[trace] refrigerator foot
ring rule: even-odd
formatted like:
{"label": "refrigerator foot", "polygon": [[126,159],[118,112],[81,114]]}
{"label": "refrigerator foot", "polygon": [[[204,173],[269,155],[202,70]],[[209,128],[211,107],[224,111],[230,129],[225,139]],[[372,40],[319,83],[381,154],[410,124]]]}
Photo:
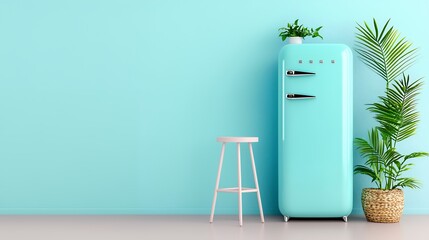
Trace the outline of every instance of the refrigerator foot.
{"label": "refrigerator foot", "polygon": [[284,221],[287,222],[288,222],[290,218],[288,216],[284,216]]}
{"label": "refrigerator foot", "polygon": [[348,222],[348,216],[343,216],[342,218],[344,222]]}

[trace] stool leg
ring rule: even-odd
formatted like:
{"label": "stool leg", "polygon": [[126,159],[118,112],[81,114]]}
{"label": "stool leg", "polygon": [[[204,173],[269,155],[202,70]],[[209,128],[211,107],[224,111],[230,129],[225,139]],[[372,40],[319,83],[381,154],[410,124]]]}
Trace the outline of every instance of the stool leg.
{"label": "stool leg", "polygon": [[240,147],[240,143],[237,143],[237,153],[238,171],[238,197],[239,215],[239,223],[241,227],[243,225],[242,214],[242,191],[241,174],[241,164]]}
{"label": "stool leg", "polygon": [[217,177],[216,182],[214,193],[213,201],[212,206],[210,218],[210,223],[214,222],[213,221],[215,208],[217,196],[219,185],[221,173],[222,166],[223,162],[225,147],[225,143],[222,143],[222,147],[219,164],[218,169]]}
{"label": "stool leg", "polygon": [[254,177],[255,186],[257,190],[257,195],[259,208],[260,214],[261,222],[264,223],[264,218],[262,204],[261,200],[260,193],[257,176],[255,164],[254,159],[253,149],[251,143],[249,143],[249,147],[251,159],[252,166]]}

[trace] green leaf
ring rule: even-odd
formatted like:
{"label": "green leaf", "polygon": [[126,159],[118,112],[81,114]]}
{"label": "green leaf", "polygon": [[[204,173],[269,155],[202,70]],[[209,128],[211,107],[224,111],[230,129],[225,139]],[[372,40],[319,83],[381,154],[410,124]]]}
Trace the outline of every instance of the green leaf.
{"label": "green leaf", "polygon": [[379,178],[378,174],[372,169],[366,166],[362,165],[357,165],[356,167],[355,165],[354,172],[356,174],[361,174],[366,175],[372,178],[372,182],[376,182],[378,187]]}
{"label": "green leaf", "polygon": [[296,19],[293,24],[289,23],[288,22],[287,27],[282,27],[277,30],[282,32],[278,36],[281,37],[283,41],[287,38],[290,37],[300,37],[304,38],[308,36],[312,36],[313,38],[318,37],[323,38],[318,31],[323,27],[319,27],[314,30],[313,28],[308,29],[310,28],[305,27],[301,24],[300,26],[299,23],[299,19]]}
{"label": "green leaf", "polygon": [[354,169],[355,174],[364,174],[369,176],[373,178],[374,179],[376,179],[376,174],[374,170],[366,166],[362,165],[357,165]]}
{"label": "green leaf", "polygon": [[385,80],[387,85],[404,72],[414,62],[416,55],[416,49],[411,47],[413,45],[404,38],[400,38],[400,34],[392,27],[389,28],[390,18],[384,25],[381,32],[379,31],[377,22],[373,18],[373,28],[370,27],[365,21],[363,25],[357,24],[356,28],[358,31],[356,35],[357,41],[357,47],[356,51],[364,63],[373,70],[381,77]]}
{"label": "green leaf", "polygon": [[375,18],[373,18],[373,23],[375,31],[375,39],[378,39],[378,35],[379,37],[378,33],[378,29],[377,24]]}
{"label": "green leaf", "polygon": [[413,189],[419,188],[421,184],[419,181],[413,178],[408,178],[409,177],[405,178],[400,178],[396,180],[398,180],[397,184],[396,184],[391,188],[394,189],[400,187],[405,188],[403,187],[407,187]]}
{"label": "green leaf", "polygon": [[429,153],[425,152],[415,152],[410,154],[409,154],[404,157],[405,160],[416,158],[425,157],[429,157]]}
{"label": "green leaf", "polygon": [[416,108],[417,102],[417,97],[420,92],[422,85],[421,78],[412,82],[408,76],[403,75],[402,79],[394,81],[392,85],[387,88],[386,92],[386,96],[380,97],[379,96],[380,102],[371,104],[368,110],[375,113],[375,118],[380,125],[378,128],[382,134],[388,136],[395,142],[400,142],[414,135],[416,131],[419,120],[418,117],[418,113]]}

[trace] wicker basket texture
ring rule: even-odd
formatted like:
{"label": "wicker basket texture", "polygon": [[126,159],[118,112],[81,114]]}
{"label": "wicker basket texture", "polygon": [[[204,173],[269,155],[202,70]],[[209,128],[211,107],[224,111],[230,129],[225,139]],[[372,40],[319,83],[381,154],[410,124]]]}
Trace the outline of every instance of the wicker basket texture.
{"label": "wicker basket texture", "polygon": [[404,195],[402,189],[384,190],[377,189],[371,188],[366,188],[362,190],[362,206],[367,220],[371,222],[384,223],[394,223],[399,222],[401,217],[404,206]]}

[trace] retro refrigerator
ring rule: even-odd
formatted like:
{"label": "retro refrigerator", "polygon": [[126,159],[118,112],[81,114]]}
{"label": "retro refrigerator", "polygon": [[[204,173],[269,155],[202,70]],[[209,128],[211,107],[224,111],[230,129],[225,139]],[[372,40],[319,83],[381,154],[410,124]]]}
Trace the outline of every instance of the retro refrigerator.
{"label": "retro refrigerator", "polygon": [[291,217],[312,218],[341,217],[345,222],[352,209],[353,187],[353,163],[352,159],[353,135],[353,108],[352,99],[353,75],[352,52],[348,46],[341,44],[290,44],[283,47],[279,53],[278,110],[278,133],[279,199],[279,208],[286,221]]}

